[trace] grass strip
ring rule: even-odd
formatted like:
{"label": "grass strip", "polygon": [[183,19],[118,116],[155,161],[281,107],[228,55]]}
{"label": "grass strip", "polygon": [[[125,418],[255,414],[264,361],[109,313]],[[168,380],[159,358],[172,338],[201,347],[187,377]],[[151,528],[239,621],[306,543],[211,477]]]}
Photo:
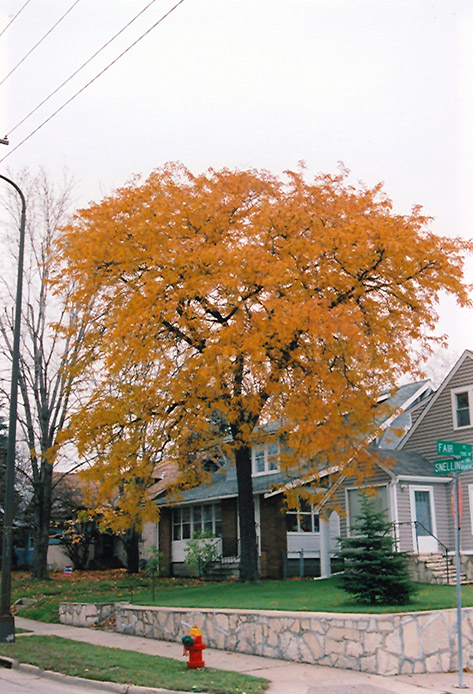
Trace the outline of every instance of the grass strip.
{"label": "grass strip", "polygon": [[[161,579],[156,583],[155,601],[153,602],[150,583],[144,575],[128,576],[122,571],[109,572],[75,572],[72,578],[58,573],[51,575],[51,579],[44,581],[34,581],[25,573],[14,572],[12,584],[15,598],[36,598],[36,604],[21,609],[20,615],[41,621],[57,623],[59,619],[58,607],[60,602],[99,602],[132,601],[136,604],[147,605],[205,608],[235,608],[345,613],[369,613],[412,612],[453,608],[456,603],[455,586],[417,584],[419,590],[410,603],[401,607],[397,605],[369,606],[358,604],[340,588],[338,577],[315,581],[310,579],[281,581],[269,580],[254,584],[234,582],[211,583],[190,579]],[[473,606],[473,585],[464,585],[462,589],[462,602],[465,607]]]}
{"label": "grass strip", "polygon": [[262,694],[268,686],[268,680],[238,673],[208,668],[192,671],[186,667],[187,663],[168,658],[138,653],[131,651],[94,645],[75,641],[55,636],[45,636],[33,635],[18,639],[12,644],[0,642],[0,654],[17,659],[19,662],[33,664],[45,670],[51,670],[65,674],[100,681],[104,681],[194,692],[209,692],[209,694]]}

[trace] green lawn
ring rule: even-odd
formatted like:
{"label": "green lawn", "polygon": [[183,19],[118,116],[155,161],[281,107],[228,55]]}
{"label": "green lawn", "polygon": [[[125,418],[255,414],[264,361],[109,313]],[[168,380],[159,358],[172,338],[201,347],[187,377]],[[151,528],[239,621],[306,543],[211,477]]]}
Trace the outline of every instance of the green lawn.
{"label": "green lawn", "polygon": [[[58,602],[75,601],[83,602],[106,601],[128,601],[132,599],[136,604],[187,607],[210,607],[334,612],[374,612],[424,611],[433,609],[452,608],[456,605],[455,587],[418,584],[419,589],[412,602],[402,608],[395,606],[373,607],[358,605],[339,587],[339,580],[336,576],[325,580],[299,579],[283,581],[262,581],[257,584],[245,584],[236,582],[210,583],[189,579],[161,579],[157,584],[154,604],[148,577],[142,575],[131,577],[122,571],[76,573],[71,578],[55,573],[49,581],[32,581],[26,573],[13,573],[12,588],[14,599],[21,597],[37,598],[36,605],[21,610],[21,615],[44,621],[58,622]],[[463,586],[463,606],[473,606],[473,586]]]}
{"label": "green lawn", "polygon": [[185,659],[181,662],[173,659],[148,655],[125,650],[92,645],[53,636],[32,636],[19,636],[14,644],[0,643],[0,654],[14,658],[22,662],[33,664],[45,669],[94,680],[107,681],[183,691],[204,691],[213,694],[262,694],[268,686],[268,680],[237,673],[209,668],[191,671],[187,668]]}

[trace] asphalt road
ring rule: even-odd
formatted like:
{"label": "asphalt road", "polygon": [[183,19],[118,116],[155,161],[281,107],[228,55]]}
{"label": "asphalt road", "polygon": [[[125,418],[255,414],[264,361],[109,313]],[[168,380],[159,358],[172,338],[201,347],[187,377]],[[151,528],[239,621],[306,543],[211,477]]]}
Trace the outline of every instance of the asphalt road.
{"label": "asphalt road", "polygon": [[0,693],[5,694],[104,694],[104,688],[95,688],[80,686],[74,686],[62,681],[55,681],[49,678],[39,676],[13,669],[6,669],[0,668]]}
{"label": "asphalt road", "polygon": [[[267,694],[290,694],[294,692],[308,694],[419,694],[419,692],[431,693],[452,694],[458,690],[452,680],[446,687],[437,688],[434,682],[425,682],[423,687],[392,678],[365,675],[351,671],[331,671],[328,678],[327,671],[313,666],[299,665],[294,669],[289,666],[279,669],[277,682],[272,682]],[[96,687],[88,683],[75,684],[60,676],[57,680],[50,677],[15,669],[5,669],[0,667],[0,694],[103,694],[113,688],[116,693],[119,686],[122,692],[127,691],[131,694],[145,694],[151,691],[163,693],[167,690],[153,690],[132,686],[128,689],[126,685],[100,684]],[[268,674],[264,668],[259,668],[250,674],[263,676]]]}
{"label": "asphalt road", "polygon": [[[81,685],[77,686],[64,681],[56,681],[52,679],[20,671],[0,668],[0,694],[104,694],[104,688],[100,686],[96,688],[90,685]],[[280,681],[280,686],[275,688],[271,687],[269,691],[288,694],[295,690],[304,691],[309,694],[409,694],[415,690],[409,686],[400,682],[396,684],[384,682],[379,687],[377,682],[372,684],[365,682],[354,683],[345,677],[339,678],[338,682],[334,681],[321,683],[317,683],[317,677],[307,677],[304,689],[300,688],[301,682],[296,682],[290,675],[284,683]],[[452,692],[452,689],[448,689],[443,692]]]}

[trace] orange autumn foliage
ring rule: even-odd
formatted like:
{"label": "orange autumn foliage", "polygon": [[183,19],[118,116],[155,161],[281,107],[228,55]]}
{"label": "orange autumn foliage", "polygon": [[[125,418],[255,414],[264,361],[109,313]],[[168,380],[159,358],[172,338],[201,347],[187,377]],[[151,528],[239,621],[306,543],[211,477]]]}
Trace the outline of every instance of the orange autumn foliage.
{"label": "orange autumn foliage", "polygon": [[[225,455],[236,455],[241,510],[242,553],[254,519],[248,505],[251,494],[251,444],[266,435],[263,425],[276,421],[285,444],[281,464],[296,474],[316,473],[321,466],[351,464],[354,471],[363,468],[362,443],[376,434],[373,412],[379,393],[417,366],[413,342],[424,355],[430,350],[439,292],[451,293],[464,306],[470,301],[463,277],[463,259],[473,246],[459,239],[438,236],[428,230],[429,220],[417,207],[408,215],[397,215],[380,187],[350,186],[347,172],[307,180],[303,169],[278,178],[265,171],[209,171],[196,177],[181,165],[170,164],[152,173],[144,183],[137,179],[112,196],[77,213],[73,223],[64,230],[59,250],[68,268],[61,282],[75,287],[73,298],[76,308],[93,303],[95,310],[90,328],[87,356],[78,368],[86,370],[95,366],[96,385],[75,425],[80,453],[100,451],[90,475],[97,480],[149,475],[158,451],[176,460],[184,474],[195,480],[198,470],[188,453],[218,445]],[[129,505],[133,510],[146,508],[145,493],[139,504],[134,496]]]}

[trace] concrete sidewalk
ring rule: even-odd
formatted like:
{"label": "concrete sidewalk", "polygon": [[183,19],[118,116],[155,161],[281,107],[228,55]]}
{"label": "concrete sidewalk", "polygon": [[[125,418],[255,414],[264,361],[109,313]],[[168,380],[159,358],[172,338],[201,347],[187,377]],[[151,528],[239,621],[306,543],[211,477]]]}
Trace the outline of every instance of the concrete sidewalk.
{"label": "concrete sidewalk", "polygon": [[[204,655],[206,665],[214,668],[230,670],[267,678],[271,682],[268,694],[415,694],[430,692],[436,694],[452,694],[458,691],[457,685],[459,681],[457,673],[385,677],[371,674],[284,661],[206,648]],[[49,624],[18,617],[15,620],[17,628],[27,629],[37,634],[52,635],[89,643],[173,658],[184,661],[181,644],[142,638],[103,630],[75,627],[59,624]],[[473,674],[464,673],[463,684],[473,690]]]}

